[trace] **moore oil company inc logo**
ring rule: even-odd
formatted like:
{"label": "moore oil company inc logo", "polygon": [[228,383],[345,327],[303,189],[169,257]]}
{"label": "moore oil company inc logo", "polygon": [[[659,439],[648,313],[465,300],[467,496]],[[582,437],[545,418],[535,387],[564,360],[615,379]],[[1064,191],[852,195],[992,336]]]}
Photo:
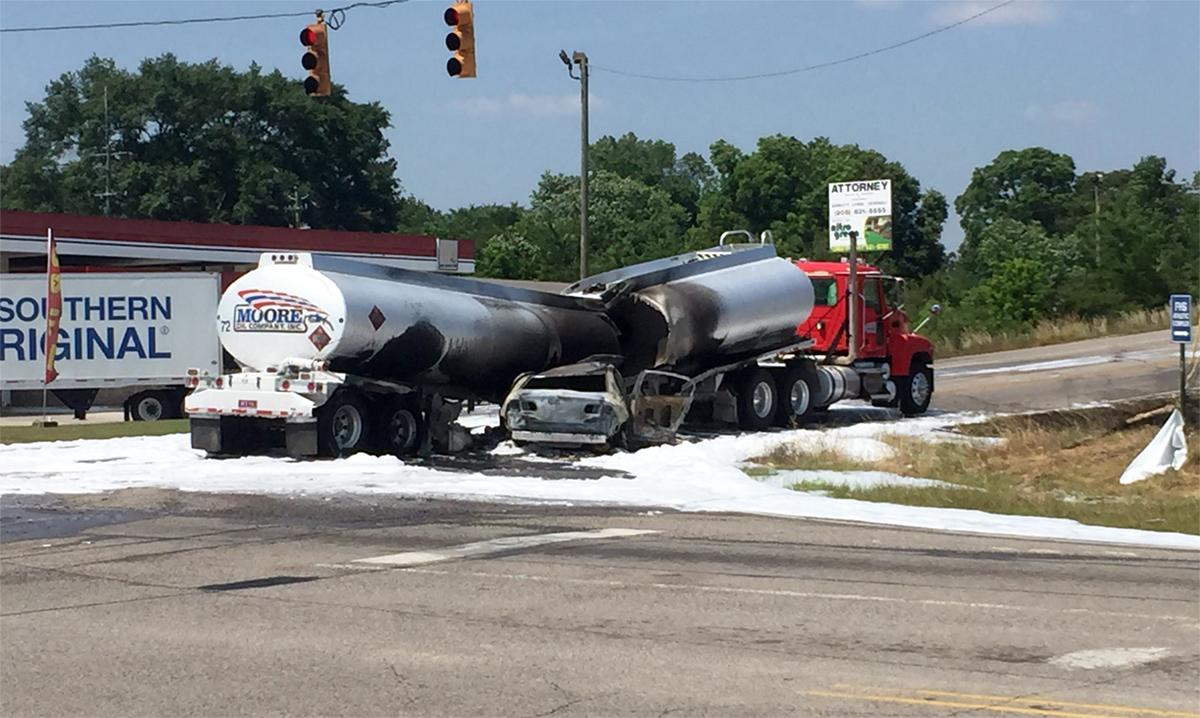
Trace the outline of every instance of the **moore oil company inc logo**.
{"label": "moore oil company inc logo", "polygon": [[236,332],[270,332],[305,333],[312,326],[328,325],[332,328],[327,312],[304,298],[278,291],[257,289],[238,290],[238,295],[244,303],[235,306],[232,329]]}

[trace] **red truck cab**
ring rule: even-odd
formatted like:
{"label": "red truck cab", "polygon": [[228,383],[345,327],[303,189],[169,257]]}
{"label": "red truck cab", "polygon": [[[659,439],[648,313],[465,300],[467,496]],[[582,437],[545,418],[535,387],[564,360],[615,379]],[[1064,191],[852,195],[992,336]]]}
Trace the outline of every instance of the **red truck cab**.
{"label": "red truck cab", "polygon": [[[856,361],[887,364],[887,374],[894,378],[903,400],[915,373],[923,374],[928,386],[917,387],[918,399],[923,392],[932,393],[933,345],[928,339],[911,331],[908,318],[902,308],[890,304],[887,291],[888,283],[899,281],[884,275],[879,268],[860,262],[857,268],[859,315],[861,323]],[[848,302],[849,264],[845,261],[811,261],[802,259],[794,263],[809,276],[814,288],[814,309],[810,316],[797,327],[797,335],[812,339],[815,343],[811,350],[815,354],[844,357],[849,355]]]}

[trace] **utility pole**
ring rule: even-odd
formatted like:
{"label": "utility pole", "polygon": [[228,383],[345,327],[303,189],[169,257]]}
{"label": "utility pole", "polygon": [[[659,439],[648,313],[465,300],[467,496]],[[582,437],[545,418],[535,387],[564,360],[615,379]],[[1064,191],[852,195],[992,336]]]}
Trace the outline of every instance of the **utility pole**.
{"label": "utility pole", "polygon": [[1095,180],[1093,184],[1095,213],[1094,216],[1094,251],[1096,268],[1099,268],[1100,262],[1100,239],[1099,235],[1100,221],[1099,187],[1104,177],[1104,172],[1097,172]]}
{"label": "utility pole", "polygon": [[[588,276],[588,261],[589,227],[588,222],[589,188],[588,168],[589,164],[589,133],[588,80],[589,76],[588,59],[585,53],[576,51],[569,57],[564,50],[560,50],[559,57],[567,67],[570,78],[580,81],[581,99],[581,157],[580,180],[580,246],[579,250],[580,266],[580,280]],[[573,64],[578,64],[580,73],[578,77],[574,74]]]}
{"label": "utility pole", "polygon": [[116,151],[112,150],[112,134],[109,113],[108,88],[105,84],[103,97],[104,109],[104,122],[106,138],[104,153],[91,153],[95,154],[103,154],[105,158],[105,188],[103,192],[94,193],[96,197],[102,197],[104,201],[104,216],[110,215],[111,209],[110,198],[118,193],[111,191],[111,160],[114,155],[130,154],[128,152]]}
{"label": "utility pole", "polygon": [[292,204],[287,208],[293,210],[293,217],[292,228],[300,228],[301,222],[301,217],[300,213],[303,208],[301,201],[308,199],[308,195],[300,196],[298,186],[295,186],[292,194],[288,196],[292,199]]}

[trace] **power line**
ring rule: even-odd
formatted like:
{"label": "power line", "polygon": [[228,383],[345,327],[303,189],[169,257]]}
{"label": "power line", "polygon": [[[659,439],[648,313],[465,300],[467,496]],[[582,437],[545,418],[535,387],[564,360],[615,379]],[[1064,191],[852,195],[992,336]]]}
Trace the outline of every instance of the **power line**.
{"label": "power line", "polygon": [[[0,28],[0,33],[22,33],[56,31],[108,29],[156,26],[168,26],[285,18],[311,17],[316,11],[276,13],[215,17],[118,22],[108,23],[21,27],[13,28]],[[349,5],[324,11],[328,15],[333,16],[355,8],[382,8],[406,2],[409,0],[382,0],[375,2],[356,2]],[[338,29],[331,22],[330,29]]]}
{"label": "power line", "polygon": [[899,42],[844,58],[791,69],[756,74],[733,76],[702,77],[665,76],[636,73],[592,64],[591,69],[598,71],[633,78],[659,81],[700,83],[719,82],[731,82],[787,76],[852,62],[899,48],[947,31],[975,20],[1014,3],[1016,0],[1005,1],[960,20]]}

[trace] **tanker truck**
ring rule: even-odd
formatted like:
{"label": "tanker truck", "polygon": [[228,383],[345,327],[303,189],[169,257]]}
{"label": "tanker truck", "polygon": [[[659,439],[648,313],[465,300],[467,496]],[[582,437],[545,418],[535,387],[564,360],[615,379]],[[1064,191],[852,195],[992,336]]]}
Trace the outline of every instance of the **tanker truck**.
{"label": "tanker truck", "polygon": [[464,403],[502,400],[518,375],[618,352],[618,331],[598,300],[504,286],[472,279],[405,270],[304,253],[268,253],[261,256],[258,266],[231,284],[219,299],[216,320],[220,343],[243,370],[228,374],[189,369],[188,381],[193,390],[185,401],[193,447],[217,455],[235,455],[282,447],[293,456],[341,456],[364,449],[404,456],[423,451],[461,449],[467,432],[453,423]]}
{"label": "tanker truck", "polygon": [[[778,257],[767,232],[755,243],[747,230],[724,232],[717,247],[636,265],[586,278],[566,289],[566,295],[600,302],[618,329],[620,352],[618,361],[589,361],[520,376],[501,407],[502,420],[514,442],[559,446],[622,445],[628,448],[671,440],[684,422],[734,424],[749,430],[806,423],[836,401],[862,398],[879,406],[898,407],[906,417],[926,411],[933,393],[933,351],[930,341],[911,331],[902,308],[888,306],[883,275],[876,267],[857,265],[859,327],[852,347],[849,337],[849,264],[834,262],[789,261]],[[745,243],[727,242],[742,234]]]}

